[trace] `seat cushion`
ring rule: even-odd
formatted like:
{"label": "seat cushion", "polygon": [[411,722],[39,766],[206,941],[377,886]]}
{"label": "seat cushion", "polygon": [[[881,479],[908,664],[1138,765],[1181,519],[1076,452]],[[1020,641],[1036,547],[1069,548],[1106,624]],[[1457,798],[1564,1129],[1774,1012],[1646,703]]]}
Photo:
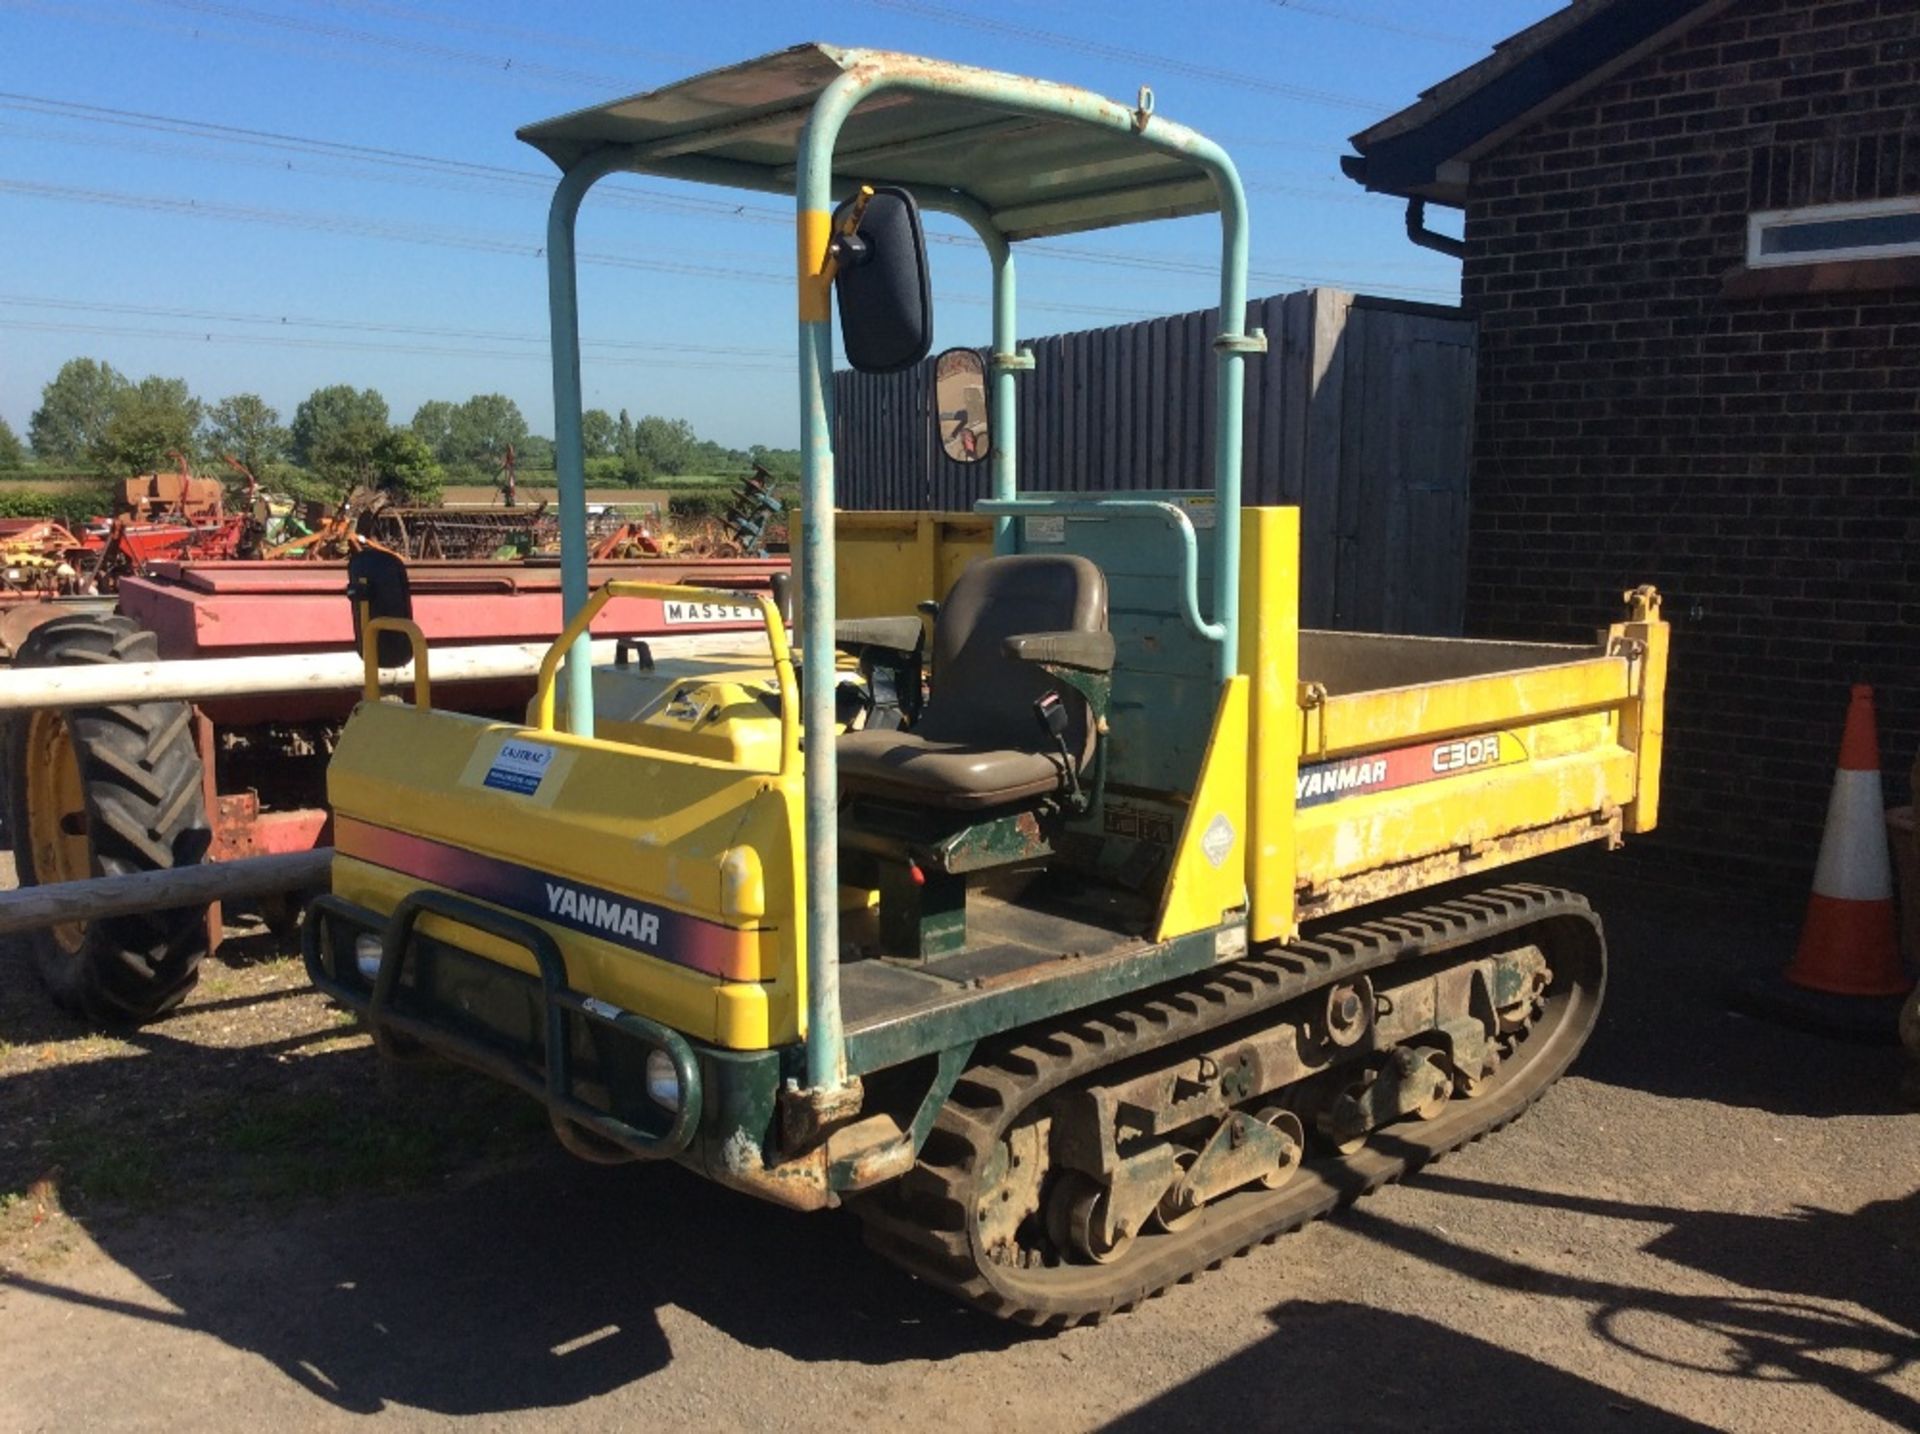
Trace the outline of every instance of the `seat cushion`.
{"label": "seat cushion", "polygon": [[[916,729],[929,740],[997,750],[1051,752],[1034,714],[1034,701],[1062,686],[1040,667],[1008,656],[1005,639],[1019,635],[1068,632],[1104,632],[1107,628],[1107,585],[1100,568],[1084,557],[1066,553],[1015,555],[978,560],[957,578],[934,625],[930,699]],[[1086,703],[1069,689],[1061,693],[1068,715],[1067,747],[1083,764],[1092,754],[1094,731]]]}
{"label": "seat cushion", "polygon": [[981,747],[959,742],[931,740],[907,731],[862,731],[843,735],[836,744],[841,790],[954,810],[978,810],[1026,800],[1060,790],[1063,778],[1060,758],[1040,753]]}

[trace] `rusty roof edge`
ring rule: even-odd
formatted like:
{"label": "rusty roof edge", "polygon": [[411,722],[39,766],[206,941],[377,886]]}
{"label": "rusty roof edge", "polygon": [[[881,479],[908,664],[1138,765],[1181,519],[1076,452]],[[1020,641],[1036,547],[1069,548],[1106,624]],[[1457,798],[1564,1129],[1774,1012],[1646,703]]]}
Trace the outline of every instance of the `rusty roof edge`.
{"label": "rusty roof edge", "polygon": [[[582,107],[516,128],[515,137],[546,154],[563,171],[567,168],[549,146],[564,143],[566,131],[614,107],[628,105],[708,82],[718,77],[809,54],[817,54],[844,71],[869,52],[811,40],[753,58],[678,78],[649,90],[638,91]],[[574,146],[582,154],[616,141],[603,140],[598,143],[579,143]],[[674,132],[675,136],[691,138],[703,130],[698,124]],[[729,117],[732,123],[751,116],[745,112]],[[759,109],[778,108],[774,102]]]}
{"label": "rusty roof edge", "polygon": [[[802,119],[837,76],[865,71],[920,71],[934,77],[986,77],[1064,96],[1058,117],[1007,111],[982,98],[982,125],[969,121],[907,137],[896,146],[870,134],[850,156],[849,172],[871,182],[903,182],[926,200],[937,192],[972,201],[1009,240],[1077,232],[1158,217],[1212,212],[1220,207],[1207,166],[1189,147],[1211,145],[1198,131],[1156,115],[1146,151],[1157,155],[1161,173],[1143,182],[1136,178],[1043,195],[963,194],[962,173],[888,176],[886,160],[894,148],[923,156],[957,148],[970,133],[1076,120],[1070,106],[1090,104],[1114,111],[1133,108],[1081,87],[894,51],[809,44],[792,47],[523,127],[516,133],[566,171],[597,152],[615,150],[614,169],[779,194],[791,194],[795,163],[727,155],[726,146]],[[1119,143],[1110,124],[1087,124],[1084,132],[1095,146]],[[913,101],[891,100],[882,109]]]}

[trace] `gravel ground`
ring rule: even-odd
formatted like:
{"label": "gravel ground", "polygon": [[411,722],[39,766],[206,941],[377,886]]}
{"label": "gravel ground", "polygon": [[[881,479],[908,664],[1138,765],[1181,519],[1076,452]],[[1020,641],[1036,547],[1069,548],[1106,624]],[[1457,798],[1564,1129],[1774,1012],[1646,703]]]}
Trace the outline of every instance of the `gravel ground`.
{"label": "gravel ground", "polygon": [[[673,1168],[593,1168],[570,1161],[466,1078],[416,1069],[385,1073],[283,959],[216,966],[192,1010],[125,1043],[80,1034],[30,1000],[18,952],[0,963],[0,1424],[0,1429],[339,1426],[372,1412],[399,1430],[473,1419],[484,1427],[763,1426],[822,1416],[857,1428],[938,1422],[954,1429],[1233,1426],[1299,1429],[1674,1428],[1841,1430],[1920,1427],[1920,1115],[1896,1103],[1897,1052],[1826,1041],[1727,1014],[1719,998],[1732,976],[1784,964],[1792,918],[1603,877],[1583,861],[1568,880],[1595,894],[1614,944],[1614,981],[1600,1029],[1572,1075],[1517,1125],[1347,1212],[1226,1266],[1103,1328],[1032,1339],[953,1307],[866,1254],[850,1218],[792,1215],[710,1187]],[[140,1151],[131,1188],[116,1164],[51,1169],[59,1152]],[[239,1098],[270,1104],[238,1123],[228,1107]],[[291,1114],[273,1104],[289,1085],[306,1098]],[[93,1145],[61,1133],[83,1115]]]}

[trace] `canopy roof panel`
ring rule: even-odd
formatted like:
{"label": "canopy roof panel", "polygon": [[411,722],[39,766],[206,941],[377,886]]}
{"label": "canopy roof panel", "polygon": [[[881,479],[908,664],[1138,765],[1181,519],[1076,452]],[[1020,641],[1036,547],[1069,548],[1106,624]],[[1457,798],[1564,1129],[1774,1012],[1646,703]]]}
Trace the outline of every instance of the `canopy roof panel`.
{"label": "canopy roof panel", "polygon": [[[966,195],[985,208],[997,229],[1011,239],[1075,232],[1150,219],[1212,212],[1219,207],[1212,178],[1197,160],[1147,144],[1137,133],[1060,117],[1029,114],[950,88],[943,90],[886,90],[859,104],[842,127],[835,155],[835,181],[903,184]],[[791,194],[800,137],[816,100],[841,73],[867,65],[957,81],[975,77],[1102,105],[1107,103],[1084,91],[891,52],[806,44],[522,129],[518,135],[564,168],[608,145],[631,146],[630,171]],[[1150,125],[1168,132],[1188,132],[1156,119]]]}

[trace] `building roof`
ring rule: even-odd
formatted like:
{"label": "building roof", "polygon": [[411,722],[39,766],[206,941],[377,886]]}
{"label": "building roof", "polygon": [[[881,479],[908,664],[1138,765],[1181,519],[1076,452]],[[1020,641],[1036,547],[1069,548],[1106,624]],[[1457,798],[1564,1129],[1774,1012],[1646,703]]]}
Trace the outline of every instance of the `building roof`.
{"label": "building roof", "polygon": [[[835,155],[837,189],[865,181],[960,193],[981,204],[1009,239],[1073,232],[1148,219],[1213,212],[1219,206],[1213,180],[1199,162],[1145,142],[1134,132],[1008,109],[973,93],[890,90],[853,110],[841,131]],[[587,153],[612,144],[632,147],[625,168],[699,182],[792,194],[798,145],[816,99],[841,74],[862,65],[984,80],[990,87],[1041,92],[1085,110],[1110,103],[1085,91],[907,55],[808,43],[521,129],[518,135],[565,170]]]}
{"label": "building roof", "polygon": [[1577,0],[1497,45],[1491,55],[1423,92],[1418,102],[1351,138],[1358,154],[1341,157],[1342,171],[1369,190],[1462,206],[1473,160],[1730,4],[1734,0]]}

